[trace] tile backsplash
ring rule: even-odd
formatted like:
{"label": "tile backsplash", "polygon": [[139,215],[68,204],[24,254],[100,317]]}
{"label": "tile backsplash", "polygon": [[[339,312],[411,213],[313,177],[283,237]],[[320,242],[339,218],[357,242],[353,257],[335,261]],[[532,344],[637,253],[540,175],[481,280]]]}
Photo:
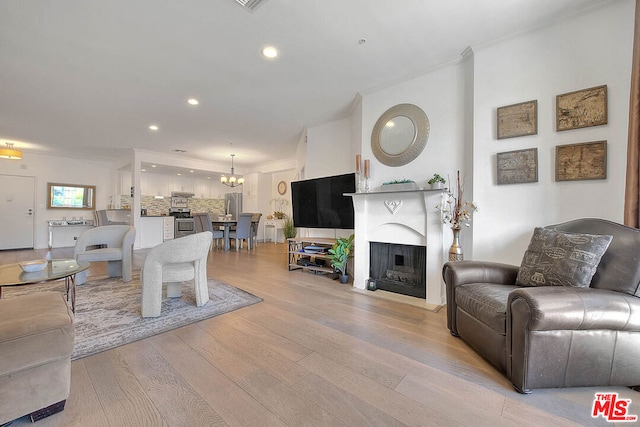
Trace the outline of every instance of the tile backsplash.
{"label": "tile backsplash", "polygon": [[[225,199],[188,198],[188,206],[192,213],[208,213],[212,216],[224,215],[225,211]],[[142,195],[141,208],[147,208],[147,216],[154,216],[167,215],[171,206],[171,199],[166,197],[163,199],[157,199],[152,196],[146,196]],[[127,195],[120,195],[120,206],[124,208],[132,205],[132,198]]]}

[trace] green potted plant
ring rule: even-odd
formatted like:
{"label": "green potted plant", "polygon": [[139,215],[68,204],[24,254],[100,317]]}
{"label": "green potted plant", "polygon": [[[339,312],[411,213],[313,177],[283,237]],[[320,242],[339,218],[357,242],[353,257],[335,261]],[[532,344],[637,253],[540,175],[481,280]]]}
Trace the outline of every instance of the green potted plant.
{"label": "green potted plant", "polygon": [[444,184],[446,183],[446,180],[441,176],[437,173],[435,173],[432,178],[430,178],[426,183],[430,184],[432,189],[442,189]]}
{"label": "green potted plant", "polygon": [[283,229],[283,231],[285,239],[294,238],[295,238],[297,234],[297,230],[292,219],[293,218],[287,217],[284,222]]}
{"label": "green potted plant", "polygon": [[352,234],[346,238],[339,238],[328,252],[327,258],[331,261],[331,264],[335,271],[340,273],[340,283],[345,284],[348,282],[347,265],[347,261],[353,256],[352,251],[354,235]]}

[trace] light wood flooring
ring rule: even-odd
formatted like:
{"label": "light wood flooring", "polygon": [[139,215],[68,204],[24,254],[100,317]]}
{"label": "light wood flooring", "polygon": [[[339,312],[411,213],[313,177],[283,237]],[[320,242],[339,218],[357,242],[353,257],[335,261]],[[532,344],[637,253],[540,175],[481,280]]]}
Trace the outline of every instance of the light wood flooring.
{"label": "light wood flooring", "polygon": [[[527,396],[514,392],[508,380],[463,343],[450,335],[446,327],[446,308],[436,313],[406,304],[368,296],[323,275],[287,270],[284,244],[263,243],[251,252],[213,250],[209,258],[208,275],[264,298],[261,303],[73,362],[70,394],[65,411],[37,422],[37,427],[64,426],[396,426],[464,425],[469,426],[612,425],[590,415],[595,392],[614,391],[632,400],[630,413],[640,415],[640,394],[625,388],[538,390]],[[0,251],[1,264],[43,257],[47,251]],[[52,258],[70,257],[71,249],[53,249]],[[95,263],[88,275],[105,274],[105,268]],[[139,269],[145,254],[136,253],[136,264]],[[17,426],[30,424],[23,417],[12,425]]]}

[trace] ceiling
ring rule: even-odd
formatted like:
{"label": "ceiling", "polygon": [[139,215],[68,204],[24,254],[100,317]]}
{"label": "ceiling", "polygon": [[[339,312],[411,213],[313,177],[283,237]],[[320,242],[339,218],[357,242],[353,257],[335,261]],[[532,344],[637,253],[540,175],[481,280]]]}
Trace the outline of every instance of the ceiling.
{"label": "ceiling", "polygon": [[[291,157],[306,128],[348,116],[357,96],[423,72],[458,57],[469,46],[476,46],[565,19],[581,12],[613,3],[607,0],[303,0],[268,0],[251,13],[233,0],[1,0],[0,5],[0,142],[8,140],[27,153],[50,153],[77,158],[108,160],[120,158],[133,148],[149,151],[177,155],[204,161],[230,163],[230,153],[236,153],[235,165],[246,168]],[[280,56],[270,61],[260,54],[265,44],[279,48]],[[201,102],[195,107],[186,103],[192,96]],[[150,124],[156,124],[160,130],[150,131]]]}

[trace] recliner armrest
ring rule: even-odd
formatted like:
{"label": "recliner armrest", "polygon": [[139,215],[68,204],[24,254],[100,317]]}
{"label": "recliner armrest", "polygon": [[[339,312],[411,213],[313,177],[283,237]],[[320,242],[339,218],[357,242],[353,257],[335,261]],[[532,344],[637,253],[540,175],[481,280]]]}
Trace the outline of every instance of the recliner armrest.
{"label": "recliner armrest", "polygon": [[455,288],[461,285],[473,283],[486,283],[514,285],[514,287],[519,267],[517,266],[500,263],[477,261],[458,261],[444,263],[442,275],[446,285],[447,325],[452,335],[458,336],[456,318],[455,318],[457,307],[455,300]]}
{"label": "recliner armrest", "polygon": [[589,288],[550,286],[542,287],[519,288],[510,293],[507,308],[507,322],[509,326],[509,317],[519,317],[526,322],[527,329],[540,331],[551,330],[597,330],[640,331],[640,298],[630,295],[613,291]]}
{"label": "recliner armrest", "polygon": [[520,267],[512,265],[492,262],[474,261],[459,261],[455,262],[448,262],[443,265],[443,277],[446,283],[451,283],[454,287],[459,285],[472,283],[514,284]]}

